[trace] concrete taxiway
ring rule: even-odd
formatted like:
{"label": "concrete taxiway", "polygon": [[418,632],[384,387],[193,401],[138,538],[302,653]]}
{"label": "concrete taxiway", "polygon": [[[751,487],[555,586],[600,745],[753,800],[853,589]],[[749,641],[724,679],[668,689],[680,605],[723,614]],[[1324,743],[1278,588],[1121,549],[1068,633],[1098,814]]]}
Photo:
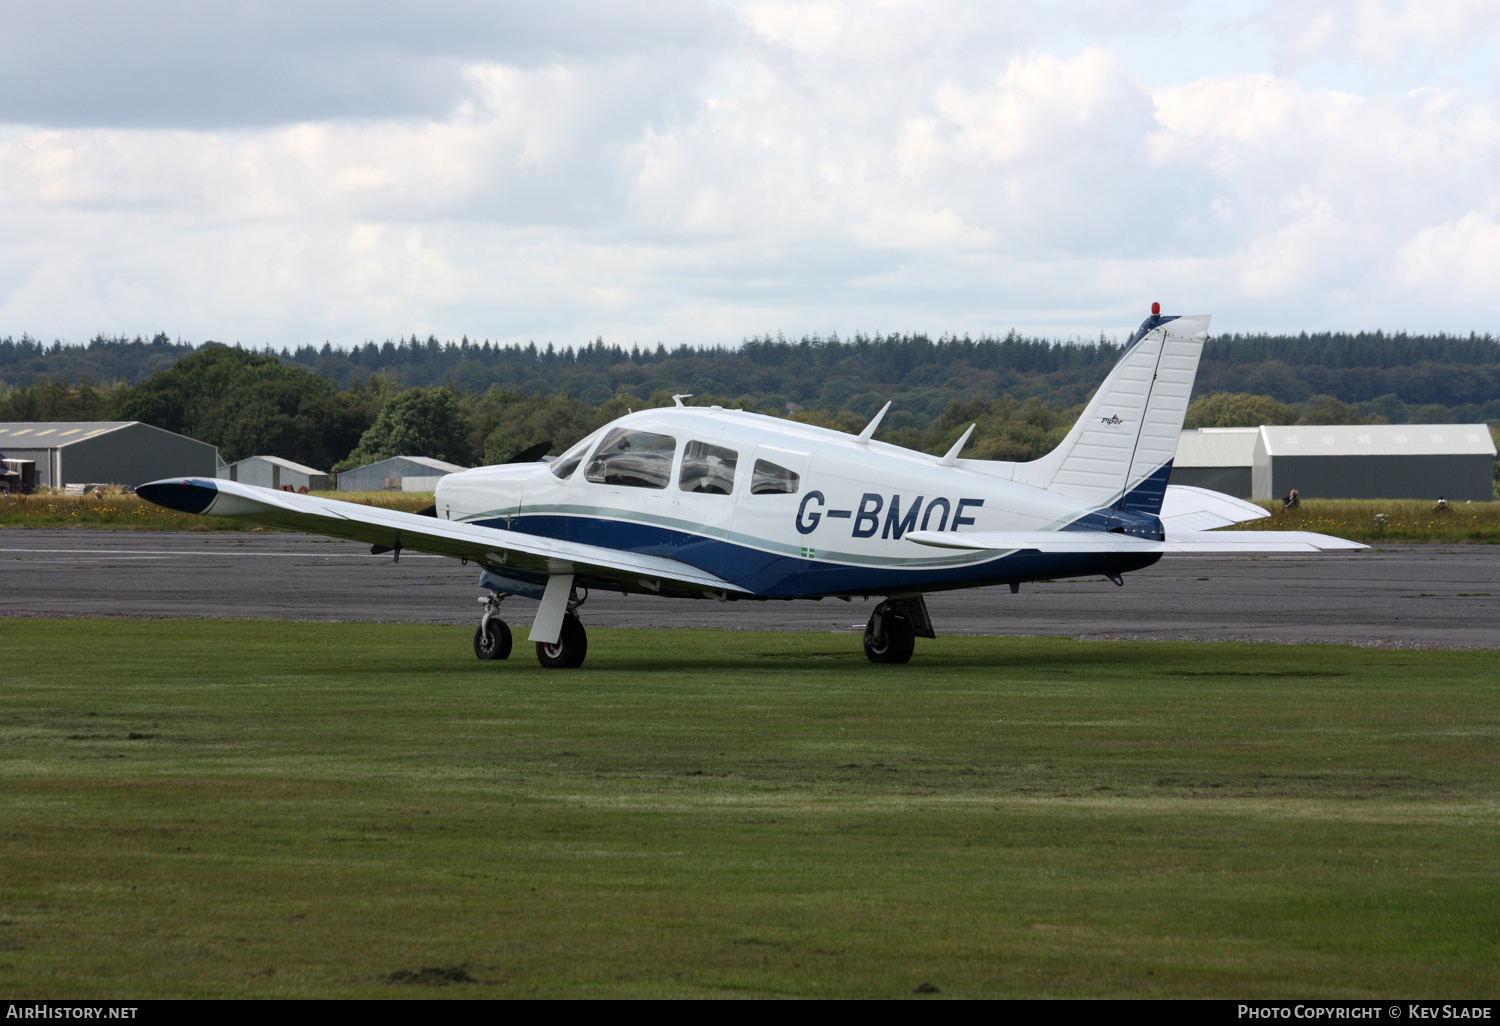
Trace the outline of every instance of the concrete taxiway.
{"label": "concrete taxiway", "polygon": [[[1148,569],[1127,575],[1122,589],[1098,577],[1026,584],[1013,596],[1006,587],[931,594],[928,605],[939,634],[1324,642],[1405,647],[1500,648],[1500,546],[1392,545],[1351,553],[1254,556],[1170,556]],[[8,529],[0,532],[0,616],[236,617],[462,624],[477,622],[478,570],[447,559],[406,552],[398,565],[358,544],[290,534]],[[673,600],[595,592],[581,612],[586,625],[635,628],[704,627],[743,629],[857,631],[868,616],[875,601],[728,602]],[[536,604],[511,598],[503,614],[514,626],[528,623]]]}

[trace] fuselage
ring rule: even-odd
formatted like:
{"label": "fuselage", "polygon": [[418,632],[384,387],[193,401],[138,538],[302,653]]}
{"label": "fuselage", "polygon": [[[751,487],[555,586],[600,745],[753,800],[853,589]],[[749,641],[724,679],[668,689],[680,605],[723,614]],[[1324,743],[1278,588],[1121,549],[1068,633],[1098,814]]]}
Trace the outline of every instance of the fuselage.
{"label": "fuselage", "polygon": [[553,462],[483,467],[443,477],[436,488],[436,513],[441,518],[680,560],[735,584],[759,599],[865,594],[895,595],[1082,574],[1118,574],[1151,564],[1158,556],[1130,554],[1062,554],[934,549],[904,540],[911,531],[990,531],[1109,530],[1160,535],[1160,521],[1132,511],[1100,511],[1053,492],[1010,480],[1012,464],[965,460],[946,466],[937,457],[843,433],[742,411],[677,407],[634,412],[600,429]]}

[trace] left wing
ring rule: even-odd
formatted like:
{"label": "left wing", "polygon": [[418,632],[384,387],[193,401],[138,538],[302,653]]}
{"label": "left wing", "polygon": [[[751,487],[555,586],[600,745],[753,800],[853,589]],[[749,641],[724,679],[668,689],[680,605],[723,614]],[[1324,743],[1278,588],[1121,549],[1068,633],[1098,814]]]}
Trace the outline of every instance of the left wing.
{"label": "left wing", "polygon": [[1163,542],[1101,531],[1060,531],[972,532],[959,533],[924,531],[910,532],[905,535],[908,540],[927,546],[966,550],[1031,551],[1047,553],[1181,553],[1220,554],[1270,552],[1304,552],[1363,549],[1365,545],[1327,535],[1298,531],[1251,531],[1231,532],[1178,531]]}
{"label": "left wing", "polygon": [[162,480],[139,486],[136,494],[160,506],[194,514],[241,519],[258,524],[471,560],[493,568],[552,576],[570,574],[664,594],[697,597],[749,592],[681,561],[587,544],[550,539],[520,531],[504,530],[308,495],[277,491],[220,479],[189,478]]}

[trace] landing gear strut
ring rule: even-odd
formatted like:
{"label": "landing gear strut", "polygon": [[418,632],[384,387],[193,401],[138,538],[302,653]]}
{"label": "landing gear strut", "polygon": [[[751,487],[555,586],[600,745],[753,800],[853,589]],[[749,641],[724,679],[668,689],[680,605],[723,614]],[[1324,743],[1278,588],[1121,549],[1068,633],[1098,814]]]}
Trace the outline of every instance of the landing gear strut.
{"label": "landing gear strut", "polygon": [[512,636],[509,627],[498,615],[499,606],[506,596],[502,593],[493,593],[478,600],[486,607],[474,636],[474,650],[477,657],[482,660],[507,659],[512,649]]}

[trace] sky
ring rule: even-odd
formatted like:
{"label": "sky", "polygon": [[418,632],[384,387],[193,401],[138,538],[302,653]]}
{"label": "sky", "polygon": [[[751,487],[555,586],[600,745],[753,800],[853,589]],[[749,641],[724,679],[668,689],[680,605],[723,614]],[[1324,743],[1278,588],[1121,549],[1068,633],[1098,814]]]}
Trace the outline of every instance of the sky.
{"label": "sky", "polygon": [[1215,332],[1371,329],[1500,333],[1500,0],[1039,0],[827,2],[315,0],[288,2],[0,0],[0,335],[82,342],[97,334],[152,334],[253,345],[354,344],[406,335],[544,343],[735,344],[749,335],[905,332],[1119,337],[1160,301],[1167,313],[1212,313]]}

